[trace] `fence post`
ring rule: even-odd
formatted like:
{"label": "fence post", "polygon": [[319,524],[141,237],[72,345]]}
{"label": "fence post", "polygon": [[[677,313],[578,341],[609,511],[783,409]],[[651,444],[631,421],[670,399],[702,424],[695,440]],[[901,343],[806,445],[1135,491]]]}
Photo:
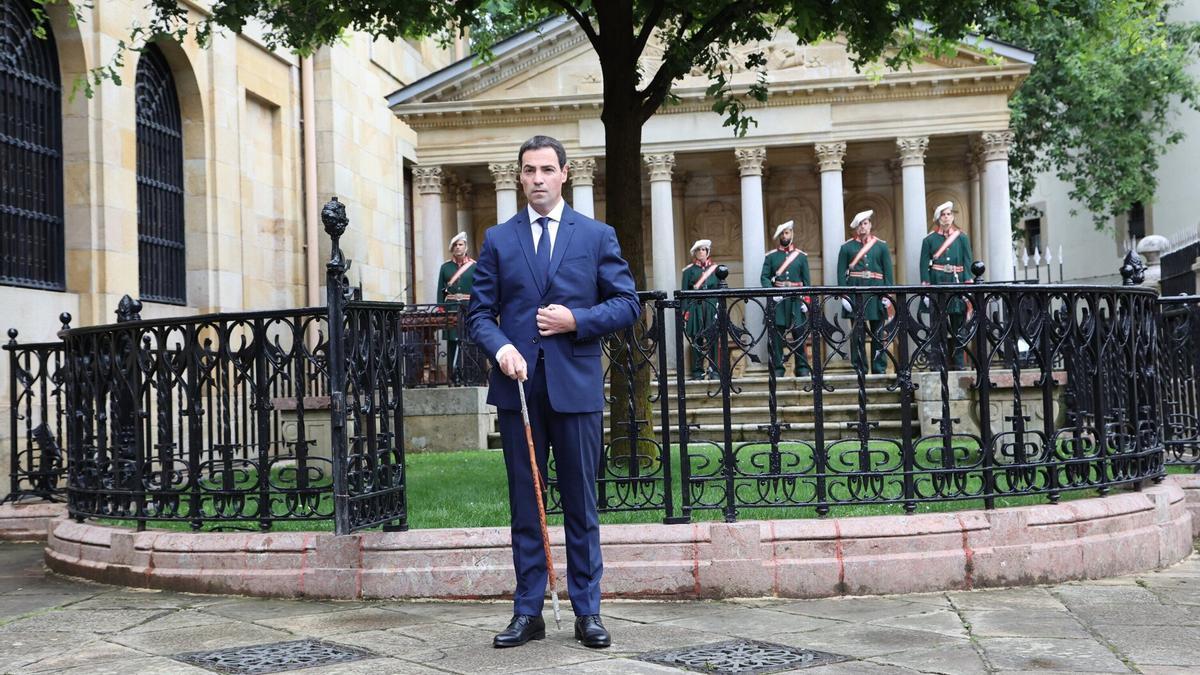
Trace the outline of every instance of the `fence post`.
{"label": "fence post", "polygon": [[18,426],[19,406],[18,399],[17,376],[19,365],[17,353],[17,338],[19,333],[16,328],[10,328],[7,333],[9,340],[6,346],[9,352],[10,368],[9,372],[10,392],[9,398],[10,416],[10,490],[6,500],[11,499],[15,501],[19,492],[18,468],[19,470]]}
{"label": "fence post", "polygon": [[331,238],[331,256],[326,267],[328,325],[330,334],[328,364],[330,383],[331,451],[333,462],[334,516],[335,535],[350,534],[349,500],[347,480],[346,377],[345,312],[346,295],[349,284],[346,274],[350,266],[344,257],[339,245],[341,237],[348,225],[345,208],[335,196],[322,209],[321,218],[326,232]]}

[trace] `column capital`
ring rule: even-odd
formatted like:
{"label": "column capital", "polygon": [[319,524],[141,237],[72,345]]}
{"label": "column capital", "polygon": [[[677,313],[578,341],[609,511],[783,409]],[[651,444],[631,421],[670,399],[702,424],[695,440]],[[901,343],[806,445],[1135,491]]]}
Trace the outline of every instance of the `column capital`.
{"label": "column capital", "polygon": [[896,143],[899,157],[902,167],[917,166],[923,166],[925,154],[927,150],[929,140],[927,136],[921,136],[919,137],[897,138]]}
{"label": "column capital", "polygon": [[413,175],[417,190],[419,194],[441,194],[443,186],[443,171],[441,166],[418,166],[413,168]]}
{"label": "column capital", "polygon": [[571,159],[568,163],[568,173],[572,186],[589,186],[594,185],[596,165],[596,159],[590,158],[585,158]]}
{"label": "column capital", "polygon": [[1013,142],[1014,136],[1011,131],[1006,130],[997,132],[984,132],[981,136],[982,158],[984,162],[1003,160],[1007,160],[1009,151]]}
{"label": "column capital", "polygon": [[843,162],[845,157],[847,146],[845,142],[833,142],[831,143],[818,143],[814,145],[814,151],[817,159],[820,172],[833,171],[841,171],[843,168]]}
{"label": "column capital", "polygon": [[493,177],[495,184],[497,190],[509,189],[513,190],[517,189],[517,166],[515,162],[501,162],[499,163],[489,163],[488,167]]}
{"label": "column capital", "polygon": [[765,165],[766,155],[766,147],[754,147],[752,148],[739,148],[735,149],[735,158],[738,164],[740,175],[744,177],[749,176],[761,176]]}
{"label": "column capital", "polygon": [[902,172],[903,162],[898,158],[887,160],[886,165],[894,184],[898,184],[902,183]]}
{"label": "column capital", "polygon": [[457,199],[460,205],[469,203],[473,190],[473,184],[464,180],[455,185]]}
{"label": "column capital", "polygon": [[675,164],[675,158],[674,153],[661,153],[657,154],[649,154],[643,155],[643,159],[649,172],[649,180],[652,182],[663,181],[670,181]]}

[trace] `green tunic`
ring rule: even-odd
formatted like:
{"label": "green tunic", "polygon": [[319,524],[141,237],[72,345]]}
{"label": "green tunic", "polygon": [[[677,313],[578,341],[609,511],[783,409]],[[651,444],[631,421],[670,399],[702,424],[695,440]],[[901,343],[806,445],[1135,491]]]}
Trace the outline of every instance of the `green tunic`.
{"label": "green tunic", "polygon": [[[922,243],[919,265],[922,282],[932,285],[948,285],[969,283],[972,278],[970,269],[972,254],[968,238],[965,233],[960,233],[945,251],[935,259],[934,255],[948,238],[936,230],[926,236]],[[947,312],[951,314],[965,314],[966,306],[962,299],[954,298],[947,305]],[[950,271],[932,269],[931,265],[943,266],[951,265],[962,270]]]}
{"label": "green tunic", "polygon": [[[458,272],[459,266],[452,258],[442,264],[439,274],[437,299],[439,303],[445,303],[447,312],[457,312],[462,302],[454,300],[447,301],[447,295],[463,294],[468,295],[472,292],[473,285],[474,263],[457,279],[453,285],[449,285],[450,279]],[[454,341],[458,340],[458,329],[446,329],[445,334],[447,340]]]}
{"label": "green tunic", "polygon": [[[682,305],[685,319],[684,331],[690,341],[692,358],[691,371],[693,378],[699,378],[705,372],[705,360],[708,360],[707,368],[714,372],[717,366],[716,330],[715,325],[717,320],[718,304],[716,299],[700,299],[698,300],[685,300]],[[715,273],[711,273],[697,289],[695,285],[708,270],[715,270],[715,263],[710,262],[709,266],[701,267],[693,263],[683,269],[681,284],[682,290],[706,290],[718,288],[719,281]]]}
{"label": "green tunic", "polygon": [[[894,284],[893,267],[891,256],[886,241],[878,238],[864,256],[851,269],[850,264],[865,245],[853,237],[840,247],[837,268],[839,286],[889,286]],[[886,313],[878,297],[871,297],[867,302],[864,312],[864,318],[871,320],[883,319]],[[882,278],[864,278],[860,276],[851,276],[850,272],[860,273],[869,272],[882,275]],[[843,312],[848,318],[850,314]]]}
{"label": "green tunic", "polygon": [[[810,275],[807,255],[802,250],[783,273],[777,277],[776,271],[790,255],[789,251],[777,249],[766,254],[761,273],[760,283],[764,287],[774,287],[774,281],[800,282],[805,287],[810,286]],[[802,311],[803,303],[799,296],[790,296],[778,303],[775,312],[775,322],[776,326],[792,328],[802,325],[806,319],[806,313]]]}
{"label": "green tunic", "polygon": [[[717,308],[717,299],[703,299],[701,300],[685,300],[682,308],[685,315],[685,331],[689,337],[693,338],[712,324],[716,320]],[[716,266],[712,264],[707,267],[700,267],[693,263],[683,269],[681,288],[685,290],[708,290],[717,288],[719,281],[714,272],[710,275],[699,288],[695,288],[696,283],[708,268]]]}

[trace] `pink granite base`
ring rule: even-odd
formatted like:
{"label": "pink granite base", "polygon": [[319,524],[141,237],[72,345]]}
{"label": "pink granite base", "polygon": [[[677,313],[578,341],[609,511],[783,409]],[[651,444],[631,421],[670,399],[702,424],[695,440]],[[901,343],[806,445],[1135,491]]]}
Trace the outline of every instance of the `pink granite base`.
{"label": "pink granite base", "polygon": [[65,517],[67,512],[65,503],[32,501],[19,503],[7,503],[0,506],[0,541],[46,541],[51,522]]}
{"label": "pink granite base", "polygon": [[[1192,552],[1193,518],[1178,480],[1169,479],[1161,485],[1097,499],[986,511],[852,518],[673,525],[614,525],[601,528],[606,572],[601,586],[606,597],[701,598],[780,596],[801,598],[921,592],[1048,583],[1111,576],[1166,567]],[[223,533],[141,532],[62,521],[53,526],[46,548],[46,563],[57,572],[128,586],[260,596],[339,598],[496,598],[510,595],[513,579],[507,528],[423,530],[391,533],[369,532],[340,537],[325,533]],[[565,560],[562,528],[551,528],[557,561]],[[1200,500],[1200,482],[1188,489]]]}

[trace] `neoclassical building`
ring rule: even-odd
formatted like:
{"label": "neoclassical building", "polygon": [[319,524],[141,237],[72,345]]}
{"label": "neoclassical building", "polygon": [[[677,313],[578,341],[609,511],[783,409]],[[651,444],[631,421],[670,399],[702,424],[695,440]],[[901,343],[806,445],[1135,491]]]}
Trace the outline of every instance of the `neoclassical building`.
{"label": "neoclassical building", "polygon": [[[917,283],[916,262],[933,206],[952,199],[977,256],[988,263],[990,279],[1011,278],[1012,254],[1007,158],[1010,141],[1008,99],[1029,72],[1034,58],[1026,51],[987,40],[962,45],[952,58],[924,60],[901,72],[855,73],[841,41],[802,45],[784,32],[773,43],[736,48],[727,65],[735,87],[748,85],[757,75],[743,68],[746,53],[762,47],[768,59],[770,100],[750,111],[757,122],[742,139],[733,135],[705,97],[708,81],[696,71],[674,85],[679,103],[665,106],[645,126],[643,133],[647,275],[655,288],[674,289],[694,239],[712,238],[715,258],[731,267],[731,285],[741,285],[749,269],[753,286],[775,224],[795,220],[798,245],[809,253],[815,279],[834,282],[836,250],[848,237],[847,223],[857,211],[874,208],[877,233],[890,245],[902,282]],[[516,180],[515,149],[535,132],[562,139],[571,158],[569,199],[578,210],[605,218],[601,70],[590,43],[571,20],[557,17],[499,44],[490,63],[461,60],[389,95],[392,112],[416,132],[417,165],[411,169],[415,188],[417,297],[429,301],[445,241],[455,230],[468,230],[477,246],[484,229],[523,207]],[[657,67],[652,45],[643,64],[649,73]]]}

